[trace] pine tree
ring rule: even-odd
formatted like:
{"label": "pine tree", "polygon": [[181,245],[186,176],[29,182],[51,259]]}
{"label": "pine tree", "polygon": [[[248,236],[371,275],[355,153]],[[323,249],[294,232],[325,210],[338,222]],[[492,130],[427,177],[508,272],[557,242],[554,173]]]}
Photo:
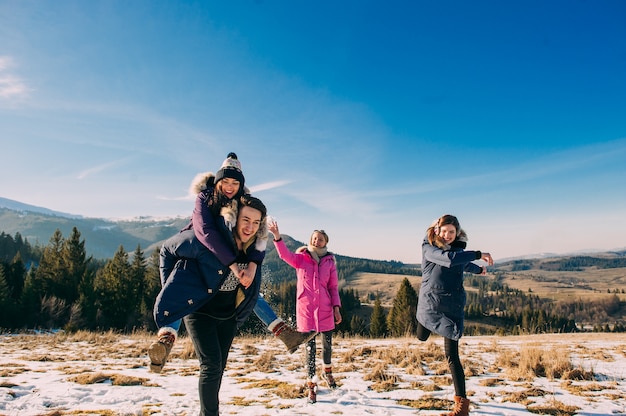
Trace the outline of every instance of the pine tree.
{"label": "pine tree", "polygon": [[7,283],[8,283],[12,299],[15,301],[19,300],[22,294],[25,279],[26,275],[26,269],[22,260],[22,257],[19,250],[12,261],[6,274]]}
{"label": "pine tree", "polygon": [[81,235],[77,228],[73,227],[71,235],[65,242],[63,249],[63,258],[66,271],[64,283],[65,285],[63,292],[59,294],[67,303],[69,307],[69,314],[64,328],[69,331],[76,330],[82,327],[89,327],[94,321],[93,310],[94,312],[92,292],[93,274],[89,269],[89,265],[93,258],[87,256],[85,248],[85,241],[81,239]]}
{"label": "pine tree", "polygon": [[350,321],[350,330],[351,334],[356,335],[363,335],[366,331],[366,325],[363,319],[357,315],[353,315]]}
{"label": "pine tree", "polygon": [[99,265],[95,265],[93,259],[90,258],[88,266],[79,285],[79,297],[77,302],[73,305],[68,330],[83,328],[92,330],[97,328],[97,310],[96,294],[94,285],[95,279],[95,275],[100,267]]}
{"label": "pine tree", "polygon": [[143,289],[141,295],[141,301],[140,314],[143,326],[147,328],[156,329],[153,317],[153,309],[156,298],[161,289],[161,284],[159,270],[159,249],[155,249],[146,263],[146,266],[143,279]]}
{"label": "pine tree", "polygon": [[0,310],[4,311],[0,316],[0,328],[5,327],[13,328],[13,322],[11,322],[12,313],[10,313],[12,310],[12,303],[9,286],[6,280],[5,275],[5,269],[0,262]]}
{"label": "pine tree", "polygon": [[522,314],[521,323],[521,329],[524,331],[529,331],[526,333],[532,333],[531,330],[531,311],[529,306],[526,306]]}
{"label": "pine tree", "polygon": [[78,300],[80,283],[84,280],[87,270],[87,266],[90,259],[87,259],[85,248],[85,241],[80,241],[81,235],[77,228],[73,227],[71,236],[64,242],[62,250],[64,272],[63,275],[63,280],[59,282],[59,289],[56,295],[67,302],[68,304],[72,304]]}
{"label": "pine tree", "polygon": [[361,305],[358,292],[353,289],[339,289],[339,295],[341,303],[342,322],[336,326],[336,330],[340,332],[353,333],[351,324],[353,319]]}
{"label": "pine tree", "polygon": [[371,317],[370,329],[369,333],[371,338],[382,338],[386,336],[388,331],[387,328],[385,311],[381,304],[380,300],[380,296],[377,295]]}
{"label": "pine tree", "polygon": [[132,282],[131,286],[134,292],[132,295],[135,299],[136,311],[136,317],[135,319],[136,323],[143,327],[145,323],[144,315],[144,311],[142,303],[143,302],[146,284],[145,280],[147,268],[147,261],[145,260],[144,253],[141,249],[140,245],[138,244],[133,254],[131,265],[131,274],[130,278]]}
{"label": "pine tree", "polygon": [[20,303],[21,309],[21,315],[24,325],[30,327],[39,326],[39,315],[41,303],[41,300],[44,295],[42,280],[37,275],[36,269],[31,269],[31,270],[26,277]]}
{"label": "pine tree", "polygon": [[284,282],[279,285],[277,292],[264,293],[266,299],[272,306],[276,308],[277,315],[289,322],[295,322],[296,300],[296,296],[297,284],[294,282]]}
{"label": "pine tree", "polygon": [[28,300],[26,315],[29,323],[50,327],[57,327],[64,324],[69,317],[69,305],[62,297],[66,286],[65,279],[67,269],[64,261],[63,252],[65,241],[60,230],[56,229],[51,238],[48,245],[44,248],[40,261],[29,287]]}
{"label": "pine tree", "polygon": [[65,268],[63,264],[63,255],[64,239],[60,230],[56,229],[50,240],[48,245],[44,249],[38,266],[36,272],[37,282],[42,284],[41,289],[43,293],[49,296],[56,296],[59,291],[59,282],[63,280],[63,276],[65,272]]}
{"label": "pine tree", "polygon": [[143,252],[138,244],[133,254],[131,265],[131,274],[130,278],[134,283],[133,288],[136,292],[131,294],[139,300],[140,296],[144,290],[144,280],[147,267]]}
{"label": "pine tree", "polygon": [[389,332],[393,336],[403,336],[409,334],[415,334],[417,327],[416,313],[417,305],[417,293],[410,283],[408,279],[404,278],[393,302],[393,305],[387,319]]}
{"label": "pine tree", "polygon": [[104,267],[97,272],[94,281],[94,287],[96,298],[96,303],[98,310],[97,322],[99,326],[108,328],[127,329],[133,325],[132,321],[137,304],[135,299],[136,287],[133,287],[134,282],[131,276],[132,272],[127,253],[121,245],[113,258],[106,263]]}

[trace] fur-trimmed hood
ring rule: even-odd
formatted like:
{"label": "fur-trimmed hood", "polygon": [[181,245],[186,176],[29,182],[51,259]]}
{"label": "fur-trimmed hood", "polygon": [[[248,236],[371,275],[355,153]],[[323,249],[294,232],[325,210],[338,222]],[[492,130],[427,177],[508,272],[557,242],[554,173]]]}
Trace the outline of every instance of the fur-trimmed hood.
{"label": "fur-trimmed hood", "polygon": [[[267,216],[265,216],[261,222],[258,230],[255,236],[255,249],[260,252],[264,252],[266,250],[267,246],[269,233],[267,223]],[[235,224],[237,216],[235,212]],[[221,209],[223,211],[227,206]],[[235,208],[236,210],[236,204],[234,204]]]}
{"label": "fur-trimmed hood", "polygon": [[312,252],[310,248],[308,246],[304,245],[300,247],[298,247],[295,251],[295,253],[298,254],[306,253],[317,262],[319,263],[320,259],[329,256],[336,265],[336,259],[334,253],[330,251],[327,251],[323,256],[319,257],[316,253]]}
{"label": "fur-trimmed hood", "polygon": [[[466,232],[462,229],[459,229],[457,235],[456,239],[451,244],[447,244],[441,237],[435,234],[433,239],[435,240],[430,243],[444,250],[448,250],[452,247],[458,247],[464,249],[467,245],[468,240]],[[430,241],[429,240],[428,232],[426,236],[426,241]]]}
{"label": "fur-trimmed hood", "polygon": [[210,187],[213,187],[214,185],[215,174],[212,172],[205,172],[201,173],[198,173],[193,179],[190,185],[189,190],[189,194],[195,196],[201,192],[204,191]]}

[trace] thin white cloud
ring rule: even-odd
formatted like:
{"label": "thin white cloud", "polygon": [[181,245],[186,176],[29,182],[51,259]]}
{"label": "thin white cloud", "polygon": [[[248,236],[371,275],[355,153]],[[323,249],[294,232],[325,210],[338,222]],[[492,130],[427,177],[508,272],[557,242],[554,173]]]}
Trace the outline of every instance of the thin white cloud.
{"label": "thin white cloud", "polygon": [[9,67],[13,65],[14,62],[12,58],[8,56],[0,56],[0,71],[8,69]]}
{"label": "thin white cloud", "polygon": [[156,199],[164,201],[190,201],[195,199],[195,195],[187,194],[189,195],[174,197],[163,196],[161,195],[156,197]]}
{"label": "thin white cloud", "polygon": [[88,177],[101,172],[120,165],[126,163],[131,158],[125,158],[115,161],[109,162],[83,170],[77,176],[78,179],[82,180]]}
{"label": "thin white cloud", "polygon": [[0,56],[0,99],[10,99],[19,98],[25,96],[30,90],[22,79],[9,72],[10,68],[14,66],[14,61],[12,57],[6,56]]}
{"label": "thin white cloud", "polygon": [[[192,165],[200,153],[190,153],[188,149],[195,146],[210,154],[220,150],[220,141],[213,137],[211,133],[185,121],[154,111],[147,107],[119,102],[98,103],[86,101],[39,100],[30,104],[31,111],[38,111],[38,117],[47,122],[62,123],[67,126],[72,126],[72,133],[53,136],[57,141],[80,144],[132,153],[139,153],[151,156],[166,155],[169,159]],[[121,127],[123,125],[123,134],[119,134]],[[87,129],[90,134],[83,134]]]}
{"label": "thin white cloud", "polygon": [[369,217],[379,211],[380,205],[363,193],[351,191],[324,183],[318,183],[308,180],[305,192],[288,192],[291,197],[315,209],[325,215],[342,217],[347,216],[365,218]]}
{"label": "thin white cloud", "polygon": [[613,140],[613,141],[589,145],[554,153],[508,170],[501,172],[495,172],[488,176],[492,179],[499,178],[498,182],[503,183],[523,181],[547,176],[563,172],[571,171],[586,166],[608,163],[617,157],[623,159],[626,149],[626,139]]}
{"label": "thin white cloud", "polygon": [[[249,187],[250,193],[254,194],[261,191],[265,191],[281,187],[291,182],[289,181],[273,181]],[[196,196],[193,191],[194,186],[191,186],[189,191],[187,195],[183,196],[179,196],[171,197],[162,195],[157,197],[157,199],[165,201],[193,201]],[[200,175],[205,175],[203,174],[197,174]]]}
{"label": "thin white cloud", "polygon": [[274,181],[252,186],[250,188],[250,192],[253,193],[269,190],[281,187],[286,185],[290,183],[292,181],[288,181],[285,180],[281,181]]}
{"label": "thin white cloud", "polygon": [[454,177],[450,179],[438,180],[428,180],[413,187],[397,189],[377,190],[378,195],[391,196],[396,196],[414,194],[421,194],[448,189],[456,189],[470,185],[482,184],[492,187],[499,184],[519,183],[575,170],[584,167],[608,162],[617,158],[623,159],[626,152],[626,139],[618,139],[613,141],[590,145],[553,153],[506,169],[492,171],[482,174],[470,176]]}

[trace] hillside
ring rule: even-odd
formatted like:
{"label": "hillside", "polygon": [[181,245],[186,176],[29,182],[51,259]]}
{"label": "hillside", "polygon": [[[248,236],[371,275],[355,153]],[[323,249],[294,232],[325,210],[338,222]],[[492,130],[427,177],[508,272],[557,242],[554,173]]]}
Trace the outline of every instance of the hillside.
{"label": "hillside", "polygon": [[[514,289],[535,294],[541,297],[556,300],[586,299],[591,300],[605,297],[609,293],[619,292],[626,300],[626,251],[599,253],[590,256],[565,256],[536,259],[513,260],[493,266],[485,279],[493,279]],[[357,290],[363,299],[370,293],[379,293],[384,307],[390,305],[401,282],[406,276],[417,291],[421,282],[421,277],[408,274],[392,274],[360,272],[348,277],[343,284]],[[476,291],[471,287],[467,287],[467,291]]]}
{"label": "hillside", "polygon": [[[176,233],[188,223],[190,217],[182,217],[166,219],[140,218],[129,220],[110,220],[85,217],[54,211],[44,208],[21,203],[0,197],[0,232],[13,236],[18,233],[32,245],[45,246],[58,228],[65,238],[71,234],[72,228],[76,227],[85,241],[85,247],[87,254],[97,259],[111,259],[121,245],[130,253],[139,245],[146,254],[160,246],[163,241]],[[337,252],[337,257],[340,261],[340,274],[351,274],[355,268],[368,271],[397,273],[406,267],[414,270],[416,266],[410,266],[394,261],[380,261],[342,256]],[[273,245],[269,243],[265,264],[272,272],[272,279],[277,283],[292,278],[292,269],[281,261],[275,253]],[[305,244],[285,235],[285,240],[288,247],[293,250]]]}
{"label": "hillside", "polygon": [[391,307],[394,299],[402,281],[407,278],[416,291],[418,291],[421,283],[421,277],[419,276],[404,274],[388,274],[380,273],[360,272],[352,275],[341,282],[341,287],[351,288],[358,292],[363,303],[373,304],[376,296],[379,296],[382,306],[386,308]]}
{"label": "hillside", "polygon": [[0,230],[7,234],[12,235],[19,233],[33,245],[46,245],[53,234],[58,228],[65,238],[71,234],[72,228],[76,227],[84,240],[87,253],[97,259],[110,259],[122,244],[127,251],[133,251],[139,244],[145,252],[150,252],[162,241],[180,230],[190,219],[181,217],[163,220],[144,218],[114,221],[101,219],[75,216],[65,216],[51,211],[47,213],[27,210],[17,210],[0,207]]}
{"label": "hillside", "polygon": [[[468,293],[467,333],[495,333],[506,330],[511,331],[511,317],[518,317],[526,312],[531,316],[541,311],[556,317],[575,321],[578,328],[592,329],[622,327],[626,322],[626,267],[620,267],[625,257],[625,252],[612,253],[602,253],[592,256],[578,256],[528,260],[523,261],[523,270],[519,270],[520,262],[514,261],[498,264],[485,276],[467,275],[465,287]],[[391,306],[402,281],[406,277],[418,292],[422,276],[359,272],[348,277],[341,285],[357,291],[365,309],[357,313],[364,318],[370,314],[375,294],[380,296],[382,305],[388,310]],[[577,270],[571,270],[574,263]],[[535,327],[538,332],[543,332]]]}
{"label": "hillside", "polygon": [[539,296],[557,300],[588,299],[596,299],[604,297],[607,293],[617,293],[624,294],[626,290],[626,250],[616,252],[598,253],[591,256],[563,256],[543,259],[525,260],[516,260],[496,265],[493,271],[498,273],[499,281],[513,288],[527,292],[531,292]]}
{"label": "hillside", "polygon": [[[473,303],[480,306],[467,320],[493,321],[502,310],[501,301],[519,318],[520,307],[511,307],[511,302],[519,302],[521,297],[530,297],[522,302],[569,319],[575,319],[577,323],[596,325],[626,321],[626,250],[591,255],[555,256],[546,258],[509,260],[495,265],[486,277],[467,277],[468,307]],[[110,259],[121,245],[130,253],[139,245],[148,254],[165,239],[174,234],[188,222],[187,217],[164,220],[144,218],[125,221],[114,221],[69,215],[40,208],[14,204],[10,207],[2,207],[8,200],[0,198],[0,231],[12,236],[18,232],[32,244],[46,246],[57,228],[66,237],[70,236],[73,226],[77,228],[85,242],[86,253],[98,259]],[[379,295],[384,308],[391,308],[402,279],[407,278],[417,292],[421,281],[419,265],[408,265],[397,262],[348,257],[336,252],[341,289],[354,291],[364,309],[352,311],[367,321],[375,297]],[[293,284],[295,275],[293,269],[278,258],[273,245],[269,243],[264,266],[267,270],[266,281],[269,285]],[[284,239],[290,249],[294,250],[304,244],[285,235]],[[580,302],[587,302],[586,307],[573,306]],[[495,322],[489,325],[497,327],[503,323]],[[565,307],[558,302],[571,304]]]}

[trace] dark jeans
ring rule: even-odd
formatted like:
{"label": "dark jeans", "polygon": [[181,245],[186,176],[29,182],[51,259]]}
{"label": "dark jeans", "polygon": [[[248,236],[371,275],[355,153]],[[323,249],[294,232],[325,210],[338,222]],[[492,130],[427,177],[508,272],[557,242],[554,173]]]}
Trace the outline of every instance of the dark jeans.
{"label": "dark jeans", "polygon": [[[311,379],[316,375],[316,337],[314,337],[307,343],[307,356],[308,378]],[[321,332],[322,340],[322,359],[324,364],[329,365],[331,364],[332,348],[332,331]]]}
{"label": "dark jeans", "polygon": [[[460,361],[458,346],[458,341],[457,341],[444,337],[444,352],[449,365],[454,386],[456,396],[466,397],[466,392],[465,379],[463,367]],[[420,323],[418,321],[417,336],[420,341],[426,341],[432,332],[426,328]]]}
{"label": "dark jeans", "polygon": [[235,317],[225,320],[219,320],[211,317],[201,312],[196,312],[184,317],[186,329],[191,338],[200,364],[200,371],[198,388],[201,408],[199,416],[219,416],[219,391],[230,348],[236,332],[236,321]]}

